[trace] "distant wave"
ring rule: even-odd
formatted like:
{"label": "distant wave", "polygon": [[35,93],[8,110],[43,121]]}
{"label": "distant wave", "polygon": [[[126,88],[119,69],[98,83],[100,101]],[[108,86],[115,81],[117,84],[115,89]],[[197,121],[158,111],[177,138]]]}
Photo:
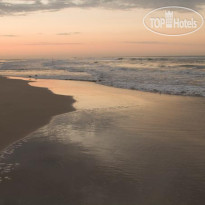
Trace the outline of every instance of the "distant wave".
{"label": "distant wave", "polygon": [[87,81],[94,82],[105,85],[128,89],[132,89],[144,91],[161,93],[178,95],[199,96],[205,96],[205,57],[121,57],[117,58],[90,58],[86,59],[74,58],[64,60],[58,59],[54,60],[50,59],[10,60],[9,61],[3,60],[0,61],[0,75],[12,76],[31,77],[49,79],[72,80]]}

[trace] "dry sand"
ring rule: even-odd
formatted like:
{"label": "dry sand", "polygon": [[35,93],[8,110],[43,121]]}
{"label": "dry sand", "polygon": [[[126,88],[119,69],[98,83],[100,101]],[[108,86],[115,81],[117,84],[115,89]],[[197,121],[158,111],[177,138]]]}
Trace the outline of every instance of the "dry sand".
{"label": "dry sand", "polygon": [[45,88],[38,88],[30,86],[27,81],[8,79],[0,77],[0,151],[6,147],[13,142],[25,136],[40,127],[48,123],[52,116],[60,114],[71,111],[75,111],[72,105],[74,103],[74,99],[68,96],[58,95],[53,94],[52,92]]}

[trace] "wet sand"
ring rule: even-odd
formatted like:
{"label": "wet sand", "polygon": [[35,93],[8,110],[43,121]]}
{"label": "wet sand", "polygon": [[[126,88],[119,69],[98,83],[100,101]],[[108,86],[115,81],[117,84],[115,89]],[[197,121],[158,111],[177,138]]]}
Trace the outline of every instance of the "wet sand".
{"label": "wet sand", "polygon": [[205,129],[204,125],[205,119],[205,98],[163,95],[113,88],[86,82],[51,80],[34,80],[28,84],[34,86],[47,88],[56,94],[71,95],[77,100],[75,104],[76,112],[71,112],[54,117],[48,124],[32,133],[26,138],[10,147],[0,162],[0,204],[7,204],[54,205],[58,204],[65,205],[69,204],[78,205],[132,205],[136,204],[145,205],[182,205],[204,204],[205,198]]}
{"label": "wet sand", "polygon": [[0,77],[0,151],[15,141],[26,136],[27,135],[38,128],[46,124],[50,121],[51,117],[60,114],[71,111],[75,111],[72,105],[74,103],[74,99],[68,96],[56,95],[51,92],[45,88],[38,88],[30,86],[27,81],[8,79]]}

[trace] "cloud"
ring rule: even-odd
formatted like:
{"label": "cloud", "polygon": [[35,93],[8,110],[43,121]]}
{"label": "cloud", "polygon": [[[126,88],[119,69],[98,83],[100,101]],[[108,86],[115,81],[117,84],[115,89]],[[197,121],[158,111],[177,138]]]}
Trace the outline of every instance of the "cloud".
{"label": "cloud", "polygon": [[168,42],[164,42],[154,41],[127,41],[122,43],[131,44],[150,44],[148,45],[153,44],[168,44]]}
{"label": "cloud", "polygon": [[63,36],[67,36],[80,34],[80,32],[71,32],[65,33],[67,32],[63,33],[58,33],[55,35]]}
{"label": "cloud", "polygon": [[0,35],[0,36],[5,37],[19,37],[16,35],[7,34],[5,35]]}
{"label": "cloud", "polygon": [[72,45],[80,45],[83,43],[57,43],[53,42],[55,43],[47,42],[36,42],[38,43],[33,43],[23,44],[25,45],[32,46],[30,45],[35,46],[57,46]]}
{"label": "cloud", "polygon": [[125,10],[123,9],[138,8],[158,8],[158,7],[174,5],[175,6],[183,6],[188,7],[193,9],[200,8],[200,6],[205,4],[204,0],[148,0],[0,0],[0,15],[26,14],[30,12],[37,11],[53,11],[60,10],[66,8],[95,8],[100,7],[98,8],[115,9],[120,9]]}
{"label": "cloud", "polygon": [[175,42],[169,42],[153,41],[127,41],[122,43],[129,44],[138,44],[149,45],[151,44],[156,45],[154,44],[159,45],[177,45],[192,46],[202,46],[200,45],[204,46],[204,44],[191,43]]}

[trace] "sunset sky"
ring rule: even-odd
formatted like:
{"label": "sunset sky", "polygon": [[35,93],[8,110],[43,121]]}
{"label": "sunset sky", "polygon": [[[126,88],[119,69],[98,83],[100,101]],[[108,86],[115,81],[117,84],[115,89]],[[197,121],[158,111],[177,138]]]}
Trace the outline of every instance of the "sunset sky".
{"label": "sunset sky", "polygon": [[114,0],[46,0],[1,0],[0,3],[0,29],[0,58],[45,58],[55,57],[62,58],[78,56],[76,57],[127,56],[185,55],[205,55],[205,26],[195,33],[186,36],[172,37],[161,36],[146,30],[143,24],[143,17],[151,10],[159,7],[173,5],[178,5],[194,9],[199,12],[202,16],[205,16],[205,8],[203,5],[204,0],[190,1],[192,0],[170,0],[166,1],[136,0],[122,0],[118,1]]}

